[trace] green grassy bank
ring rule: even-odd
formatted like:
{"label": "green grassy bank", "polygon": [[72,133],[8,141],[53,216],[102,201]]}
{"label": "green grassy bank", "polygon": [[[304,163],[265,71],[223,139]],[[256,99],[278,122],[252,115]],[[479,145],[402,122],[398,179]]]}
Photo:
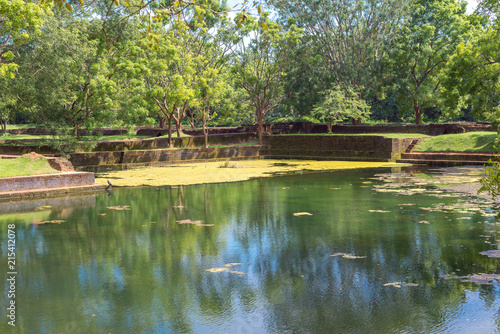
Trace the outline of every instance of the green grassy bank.
{"label": "green grassy bank", "polygon": [[40,155],[34,154],[28,154],[15,159],[0,159],[0,177],[4,177],[25,176],[41,174],[47,174],[60,173],[51,167],[48,162],[46,158]]}
{"label": "green grassy bank", "polygon": [[442,135],[425,139],[418,144],[414,149],[415,152],[444,152],[448,151],[455,152],[498,152],[500,148],[500,141],[497,132],[470,132],[468,133],[456,134]]}

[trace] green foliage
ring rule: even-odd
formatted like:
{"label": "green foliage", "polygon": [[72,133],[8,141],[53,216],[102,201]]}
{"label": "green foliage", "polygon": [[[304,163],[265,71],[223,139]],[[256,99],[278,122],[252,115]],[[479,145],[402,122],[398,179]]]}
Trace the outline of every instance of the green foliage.
{"label": "green foliage", "polygon": [[61,17],[48,18],[44,26],[45,34],[33,42],[34,48],[24,55],[22,65],[17,80],[16,93],[33,111],[37,116],[38,122],[55,129],[71,127],[75,136],[79,129],[85,128],[91,131],[94,127],[104,125],[116,118],[113,111],[117,108],[117,100],[114,96],[116,92],[116,84],[112,79],[112,69],[109,62],[109,54],[101,52],[100,40],[91,38],[96,28],[94,23],[85,18],[78,19],[65,15]]}
{"label": "green foliage", "polygon": [[410,4],[410,16],[394,41],[387,58],[388,75],[392,76],[392,89],[396,95],[401,112],[414,114],[416,124],[420,124],[424,109],[439,105],[440,72],[443,68],[459,43],[467,39],[470,35],[472,27],[465,12],[467,4],[454,0],[412,0]]}
{"label": "green foliage", "polygon": [[370,116],[369,107],[366,102],[361,98],[359,93],[355,92],[353,88],[343,89],[338,86],[324,92],[324,100],[315,106],[313,110],[314,115],[320,120],[328,122],[328,130],[330,133],[332,129],[332,125],[352,118],[357,119],[366,119]]}
{"label": "green foliage", "polygon": [[500,98],[500,41],[500,31],[495,30],[490,26],[483,31],[476,35],[474,39],[468,42],[459,45],[456,52],[451,58],[445,71],[441,90],[445,100],[446,111],[449,115],[454,116],[460,114],[461,109],[469,105],[472,107],[472,113],[483,118],[494,120],[495,119],[500,119],[500,108],[499,104]]}
{"label": "green foliage", "polygon": [[258,124],[259,142],[262,143],[263,128],[262,126],[264,118],[268,112],[280,106],[283,102],[287,95],[284,88],[284,81],[286,76],[285,67],[292,55],[294,49],[298,44],[301,32],[294,24],[287,31],[283,31],[282,27],[268,18],[268,14],[264,12],[259,21],[249,18],[245,20],[241,30],[242,36],[239,47],[232,69],[233,81],[233,87],[244,92],[244,98],[242,102],[254,108]]}
{"label": "green foliage", "polygon": [[372,102],[370,111],[372,120],[378,120],[388,122],[398,122],[402,121],[401,115],[398,106],[395,96],[391,95],[382,100],[381,101],[375,98]]}
{"label": "green foliage", "polygon": [[4,77],[13,78],[19,65],[15,61],[15,52],[23,45],[30,42],[33,37],[40,34],[40,29],[43,17],[50,14],[49,6],[30,1],[20,0],[0,0],[0,78]]}
{"label": "green foliage", "polygon": [[481,187],[478,192],[479,193],[486,192],[490,194],[494,200],[500,195],[500,164],[498,160],[494,161],[490,160],[490,166],[486,167],[482,178],[480,179]]}
{"label": "green foliage", "polygon": [[377,90],[381,66],[389,44],[397,31],[403,16],[408,8],[408,1],[392,0],[373,0],[350,1],[328,0],[323,1],[309,0],[270,0],[270,4],[274,6],[281,17],[282,21],[291,20],[299,27],[304,29],[304,34],[309,42],[322,54],[327,65],[322,69],[331,76],[335,83],[343,87],[353,87],[367,97],[369,93]]}

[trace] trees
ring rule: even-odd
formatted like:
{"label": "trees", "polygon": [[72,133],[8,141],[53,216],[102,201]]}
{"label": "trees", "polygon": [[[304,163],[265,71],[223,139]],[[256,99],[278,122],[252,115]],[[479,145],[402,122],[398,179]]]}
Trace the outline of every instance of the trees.
{"label": "trees", "polygon": [[393,90],[396,95],[400,111],[414,111],[416,124],[420,124],[424,109],[438,105],[440,82],[440,73],[459,44],[471,37],[472,27],[466,13],[466,3],[454,0],[412,0],[410,4],[410,16],[391,46],[387,63],[387,70],[392,77]]}
{"label": "trees", "polygon": [[[128,57],[123,57],[119,66],[125,74],[128,88],[126,95],[131,96],[139,94],[144,99],[143,107],[158,118],[161,127],[165,127],[168,121],[168,129],[169,145],[173,148],[172,135],[172,126],[174,122],[178,129],[178,133],[180,137],[180,125],[189,102],[194,98],[193,77],[195,71],[193,56],[190,52],[190,44],[185,42],[188,37],[186,24],[182,20],[172,19],[167,28],[163,22],[155,22],[152,26],[151,34],[143,34],[141,38],[130,42]],[[143,30],[147,26],[143,24]]]}
{"label": "trees", "polygon": [[370,113],[368,104],[361,98],[359,93],[355,92],[353,88],[349,88],[345,91],[338,86],[324,92],[324,100],[315,106],[313,110],[314,115],[320,120],[329,122],[327,123],[328,132],[332,132],[332,125],[350,118],[359,119],[364,119],[368,118]]}
{"label": "trees", "polygon": [[485,0],[480,3],[479,12],[483,14],[477,18],[481,20],[483,25],[470,39],[458,45],[456,52],[452,56],[443,72],[441,90],[444,100],[445,111],[450,115],[458,115],[463,107],[471,106],[473,114],[492,120],[497,124],[500,117],[500,41],[500,6],[498,2]]}
{"label": "trees", "polygon": [[33,2],[22,0],[0,0],[0,77],[6,77],[13,78],[18,65],[15,61],[17,50],[20,46],[30,41],[35,36],[40,33],[40,28],[42,24],[42,18],[51,13],[49,6]]}
{"label": "trees", "polygon": [[282,104],[287,94],[284,90],[284,80],[286,75],[284,68],[299,40],[301,31],[294,26],[286,32],[282,31],[280,25],[269,20],[267,15],[263,15],[259,21],[250,18],[246,20],[242,38],[239,45],[239,49],[235,56],[234,63],[232,67],[233,81],[234,86],[242,89],[245,93],[244,103],[254,107],[258,125],[259,141],[262,145],[263,135],[263,120],[267,113]]}
{"label": "trees", "polygon": [[70,127],[73,134],[77,135],[79,129],[84,128],[91,130],[96,126],[102,125],[114,119],[113,111],[116,107],[116,99],[112,97],[116,90],[109,74],[113,71],[109,67],[107,61],[108,54],[100,52],[99,40],[92,38],[92,22],[86,19],[76,19],[64,14],[64,18],[58,17],[48,18],[45,22],[43,35],[33,41],[32,46],[23,56],[18,80],[24,82],[24,87],[19,89],[18,96],[36,112],[39,120],[52,128],[61,130]]}
{"label": "trees", "polygon": [[378,84],[378,75],[383,61],[386,55],[388,43],[394,38],[407,9],[407,1],[393,0],[364,0],[356,1],[334,0],[317,1],[313,0],[270,0],[269,2],[276,8],[282,19],[293,19],[299,28],[304,28],[304,36],[310,36],[327,61],[329,74],[337,85],[347,88],[351,87],[360,92],[366,97],[370,91],[375,91]]}

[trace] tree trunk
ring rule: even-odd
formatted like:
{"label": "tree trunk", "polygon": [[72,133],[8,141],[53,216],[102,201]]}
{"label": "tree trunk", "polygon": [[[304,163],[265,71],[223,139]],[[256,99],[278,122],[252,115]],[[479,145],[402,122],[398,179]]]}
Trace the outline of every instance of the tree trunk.
{"label": "tree trunk", "polygon": [[181,138],[182,126],[180,120],[179,122],[175,122],[177,123],[176,126],[177,137],[180,138]]}
{"label": "tree trunk", "polygon": [[206,124],[206,115],[205,111],[202,112],[203,130],[205,142],[204,147],[206,148],[210,147],[208,145],[208,130]]}
{"label": "tree trunk", "polygon": [[169,117],[168,120],[169,125],[168,126],[168,134],[169,144],[169,148],[173,148],[172,135],[172,117]]}
{"label": "tree trunk", "polygon": [[262,111],[261,113],[259,109],[258,116],[258,127],[257,132],[258,130],[259,144],[262,145],[263,143],[263,116]]}
{"label": "tree trunk", "polygon": [[166,126],[166,121],[165,117],[163,117],[159,115],[158,117],[159,121],[159,127],[161,128],[165,128]]}
{"label": "tree trunk", "polygon": [[2,135],[6,133],[6,129],[8,120],[6,119],[2,119],[1,122],[1,133]]}
{"label": "tree trunk", "polygon": [[195,129],[195,123],[194,116],[188,116],[188,120],[190,124],[191,128],[191,129]]}
{"label": "tree trunk", "polygon": [[182,108],[178,107],[177,110],[177,116],[176,121],[177,129],[177,135],[179,139],[181,137],[182,129],[182,122],[184,118],[186,115],[186,110],[188,106],[188,101],[184,102],[184,103]]}
{"label": "tree trunk", "polygon": [[362,125],[361,120],[361,118],[354,119],[353,117],[352,124],[353,125]]}
{"label": "tree trunk", "polygon": [[421,124],[421,120],[423,112],[423,109],[419,106],[416,104],[414,105],[415,113],[416,121],[415,119],[416,125],[420,125]]}
{"label": "tree trunk", "polygon": [[329,120],[331,121],[327,124],[327,129],[328,133],[332,133],[332,130],[333,120]]}
{"label": "tree trunk", "polygon": [[416,125],[420,125],[420,123],[422,120],[422,115],[423,111],[422,107],[418,105],[417,101],[413,101],[413,109],[415,109],[415,123]]}

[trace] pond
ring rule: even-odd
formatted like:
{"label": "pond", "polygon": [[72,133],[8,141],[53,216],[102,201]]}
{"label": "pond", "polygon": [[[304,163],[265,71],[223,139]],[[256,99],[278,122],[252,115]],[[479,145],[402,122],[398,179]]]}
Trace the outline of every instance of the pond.
{"label": "pond", "polygon": [[262,178],[233,183],[167,187],[115,188],[111,194],[2,204],[0,220],[1,270],[7,280],[8,228],[14,223],[16,237],[15,328],[7,324],[10,283],[5,280],[0,297],[3,312],[0,333],[470,333],[500,333],[500,286],[496,285],[500,259],[487,256],[496,254],[500,227],[495,221],[496,211],[492,204],[476,198],[450,194],[425,184],[414,183],[400,191],[402,185],[407,185],[405,173],[391,174],[391,169],[368,169]]}

